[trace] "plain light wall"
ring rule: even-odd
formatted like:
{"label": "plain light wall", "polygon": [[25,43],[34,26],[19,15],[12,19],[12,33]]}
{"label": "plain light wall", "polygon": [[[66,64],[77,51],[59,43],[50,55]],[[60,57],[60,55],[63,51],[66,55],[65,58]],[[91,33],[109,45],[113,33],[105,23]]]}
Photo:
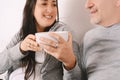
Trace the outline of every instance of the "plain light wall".
{"label": "plain light wall", "polygon": [[60,12],[59,10],[60,14],[60,20],[68,24],[70,27],[74,32],[77,38],[78,43],[80,43],[83,38],[85,33],[89,30],[95,27],[90,23],[88,13],[87,9],[86,11],[84,4],[85,6],[85,1],[87,0],[59,0],[59,4]]}
{"label": "plain light wall", "polygon": [[0,3],[0,53],[2,51],[9,42],[15,33],[20,29],[22,17],[22,12],[24,5],[24,4],[26,0],[1,0]]}
{"label": "plain light wall", "polygon": [[[9,42],[15,33],[19,30],[21,26],[22,16],[24,4],[26,0],[2,0],[0,3],[0,52],[2,51]],[[77,41],[80,42],[80,41],[83,37],[86,31],[87,31],[92,28],[94,27],[89,23],[89,19],[86,9],[84,8],[85,0],[58,0],[59,2],[59,8],[60,20],[68,24],[70,27],[74,32],[77,37]]]}

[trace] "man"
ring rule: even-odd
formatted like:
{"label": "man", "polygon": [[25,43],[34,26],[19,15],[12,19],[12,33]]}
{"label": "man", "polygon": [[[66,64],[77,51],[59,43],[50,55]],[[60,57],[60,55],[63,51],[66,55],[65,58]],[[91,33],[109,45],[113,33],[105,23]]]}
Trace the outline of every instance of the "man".
{"label": "man", "polygon": [[93,29],[86,33],[85,38],[84,36],[83,44],[80,49],[81,50],[80,53],[81,54],[79,59],[79,65],[81,68],[82,74],[83,72],[82,78],[83,78],[82,80],[88,79],[89,80],[120,80],[120,0],[87,0],[86,3],[85,7],[89,10],[91,19],[90,22],[97,25],[101,25],[100,26],[94,29]]}

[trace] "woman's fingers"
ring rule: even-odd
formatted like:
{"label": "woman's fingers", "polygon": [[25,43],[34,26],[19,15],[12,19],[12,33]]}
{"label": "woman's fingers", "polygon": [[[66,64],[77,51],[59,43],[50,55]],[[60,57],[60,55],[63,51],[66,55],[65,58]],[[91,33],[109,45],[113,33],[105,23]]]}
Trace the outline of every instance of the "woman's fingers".
{"label": "woman's fingers", "polygon": [[45,44],[56,48],[57,46],[58,48],[58,42],[57,41],[53,41],[53,40],[42,37],[40,39],[40,44]]}
{"label": "woman's fingers", "polygon": [[36,44],[36,39],[34,35],[30,34],[21,42],[21,47],[20,45],[21,50],[26,51],[30,50],[33,51],[39,51],[40,50],[40,46],[39,46],[37,42]]}
{"label": "woman's fingers", "polygon": [[53,32],[50,32],[49,34],[52,38],[56,39],[59,43],[61,43],[65,41],[61,36]]}

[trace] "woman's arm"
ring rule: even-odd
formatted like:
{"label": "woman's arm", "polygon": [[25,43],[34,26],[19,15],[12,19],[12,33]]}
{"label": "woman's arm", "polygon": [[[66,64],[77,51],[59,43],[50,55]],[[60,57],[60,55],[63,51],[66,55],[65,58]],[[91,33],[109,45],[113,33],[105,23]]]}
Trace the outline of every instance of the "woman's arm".
{"label": "woman's arm", "polygon": [[20,38],[19,34],[16,34],[12,39],[10,42],[2,52],[0,52],[0,74],[3,73],[13,66],[17,65],[15,64],[17,63],[18,65],[19,60],[23,57],[25,56],[21,53],[21,52],[19,48],[20,44]]}

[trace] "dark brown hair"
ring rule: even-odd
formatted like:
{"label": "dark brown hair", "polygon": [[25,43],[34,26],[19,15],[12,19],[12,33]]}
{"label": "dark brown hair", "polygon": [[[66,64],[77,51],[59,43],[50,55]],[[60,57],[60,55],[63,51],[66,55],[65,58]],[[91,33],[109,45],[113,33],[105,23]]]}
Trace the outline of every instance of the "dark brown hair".
{"label": "dark brown hair", "polygon": [[[34,14],[33,16],[34,10],[36,3],[37,0],[26,0],[26,2],[23,13],[23,17],[22,26],[20,30],[20,34],[21,40],[25,39],[25,37],[29,34],[35,34],[37,32],[36,28]],[[35,67],[36,65],[35,56],[34,52],[35,53],[34,51],[28,51],[24,54],[28,54],[23,58],[21,60],[21,65],[23,68],[24,66],[26,70],[25,71],[25,75],[24,79],[27,80],[28,80],[33,73],[36,73],[35,72]],[[45,29],[45,31],[49,31],[49,30],[55,23],[59,21],[58,5],[58,4],[57,0],[56,0],[57,4],[57,12],[58,16],[57,14],[57,20],[55,20],[55,22],[50,26]],[[34,74],[34,78],[35,76],[35,74]]]}

